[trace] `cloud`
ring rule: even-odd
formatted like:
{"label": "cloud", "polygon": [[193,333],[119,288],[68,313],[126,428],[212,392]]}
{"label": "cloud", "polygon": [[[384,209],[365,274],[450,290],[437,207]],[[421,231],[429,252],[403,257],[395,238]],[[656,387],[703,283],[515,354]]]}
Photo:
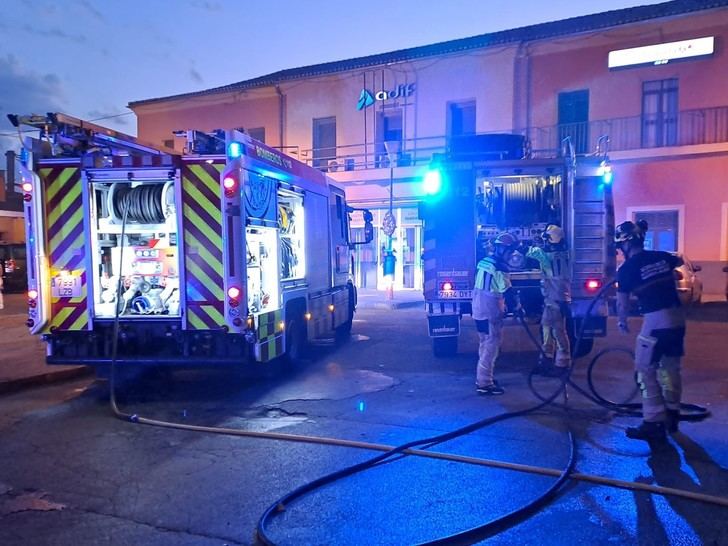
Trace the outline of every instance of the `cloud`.
{"label": "cloud", "polygon": [[191,67],[189,71],[189,76],[190,74],[191,79],[197,83],[202,84],[204,83],[204,80],[200,73],[193,67]]}
{"label": "cloud", "polygon": [[106,22],[105,16],[90,2],[87,0],[79,0],[79,4],[82,9],[85,10],[97,19],[102,22]]}
{"label": "cloud", "polygon": [[217,12],[222,11],[222,3],[208,0],[193,0],[192,4],[191,2],[192,7],[201,9],[212,12]]}
{"label": "cloud", "polygon": [[60,79],[55,73],[39,74],[24,70],[14,56],[7,55],[0,58],[0,88],[2,92],[0,96],[0,135],[5,137],[0,143],[0,151],[10,148],[17,148],[18,140],[12,134],[16,131],[7,118],[7,114],[29,114],[34,113],[43,114],[47,112],[62,110],[66,102],[64,89]]}
{"label": "cloud", "polygon": [[25,33],[31,34],[45,38],[56,38],[80,44],[84,44],[87,40],[85,36],[78,34],[71,34],[59,28],[42,29],[34,27],[28,24],[26,24],[21,27]]}

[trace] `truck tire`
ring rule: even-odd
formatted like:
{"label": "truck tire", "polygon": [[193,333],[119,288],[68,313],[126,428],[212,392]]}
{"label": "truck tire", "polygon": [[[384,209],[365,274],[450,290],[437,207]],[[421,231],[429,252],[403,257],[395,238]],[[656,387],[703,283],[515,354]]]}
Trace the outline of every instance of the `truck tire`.
{"label": "truck tire", "polygon": [[337,340],[342,341],[348,339],[351,333],[356,303],[356,291],[353,285],[349,285],[349,308],[347,321],[343,323],[336,328],[335,335]]}
{"label": "truck tire", "polygon": [[285,360],[292,365],[299,365],[303,363],[308,353],[308,341],[303,321],[294,319],[290,319],[286,325],[286,347]]}
{"label": "truck tire", "polygon": [[436,337],[432,338],[432,343],[433,355],[439,358],[452,356],[457,353],[458,341],[458,337],[453,336],[449,337]]}
{"label": "truck tire", "polygon": [[576,340],[571,338],[572,350],[572,358],[579,358],[585,356],[591,352],[593,348],[594,342],[594,338],[582,338],[580,343],[578,347],[575,346]]}

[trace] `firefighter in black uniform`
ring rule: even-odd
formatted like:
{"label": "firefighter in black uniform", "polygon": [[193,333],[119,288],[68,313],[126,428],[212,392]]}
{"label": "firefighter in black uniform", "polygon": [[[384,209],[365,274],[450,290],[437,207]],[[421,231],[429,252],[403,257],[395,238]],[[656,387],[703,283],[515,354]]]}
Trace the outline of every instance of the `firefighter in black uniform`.
{"label": "firefighter in black uniform", "polygon": [[680,362],[684,352],[685,318],[677,293],[674,270],[682,264],[682,258],[666,252],[644,250],[644,242],[648,224],[643,221],[635,223],[628,221],[617,226],[614,241],[624,255],[625,261],[617,272],[618,290],[617,304],[619,327],[622,332],[628,332],[627,318],[630,292],[637,296],[644,319],[635,349],[635,367],[642,394],[643,422],[640,426],[627,428],[626,435],[631,438],[646,440],[659,440],[665,438],[665,432],[677,432],[680,413],[681,385]]}

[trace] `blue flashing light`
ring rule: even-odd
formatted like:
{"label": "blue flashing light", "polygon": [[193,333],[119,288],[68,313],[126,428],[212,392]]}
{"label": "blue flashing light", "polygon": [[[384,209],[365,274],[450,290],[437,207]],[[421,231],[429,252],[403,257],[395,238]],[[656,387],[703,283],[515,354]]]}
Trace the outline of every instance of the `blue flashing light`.
{"label": "blue flashing light", "polygon": [[239,158],[242,154],[242,144],[239,142],[231,142],[228,147],[228,158],[234,159]]}
{"label": "blue flashing light", "polygon": [[611,166],[605,161],[601,163],[601,164],[598,170],[598,175],[602,177],[602,182],[607,185],[612,183],[613,179],[613,174]]}
{"label": "blue flashing light", "polygon": [[441,191],[442,187],[442,177],[441,173],[438,169],[434,169],[428,171],[425,176],[423,182],[423,190],[426,195],[435,195]]}
{"label": "blue flashing light", "polygon": [[365,410],[366,409],[366,405],[364,401],[359,401],[357,407],[358,411],[363,413]]}

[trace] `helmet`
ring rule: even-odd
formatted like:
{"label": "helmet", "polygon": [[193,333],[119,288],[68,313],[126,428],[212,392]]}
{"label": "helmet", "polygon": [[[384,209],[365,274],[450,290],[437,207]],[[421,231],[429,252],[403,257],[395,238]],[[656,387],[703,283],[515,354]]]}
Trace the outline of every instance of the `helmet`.
{"label": "helmet", "polygon": [[558,245],[564,241],[565,235],[564,230],[560,226],[553,224],[549,224],[544,231],[541,236],[544,242],[554,245]]}
{"label": "helmet", "polygon": [[510,233],[506,232],[501,232],[492,242],[492,244],[498,246],[510,247],[514,247],[518,245],[518,240],[515,236]]}
{"label": "helmet", "polygon": [[615,230],[614,241],[618,243],[630,241],[636,241],[643,242],[645,238],[645,233],[647,230],[647,222],[641,221],[636,223],[629,221],[625,221],[617,226]]}

